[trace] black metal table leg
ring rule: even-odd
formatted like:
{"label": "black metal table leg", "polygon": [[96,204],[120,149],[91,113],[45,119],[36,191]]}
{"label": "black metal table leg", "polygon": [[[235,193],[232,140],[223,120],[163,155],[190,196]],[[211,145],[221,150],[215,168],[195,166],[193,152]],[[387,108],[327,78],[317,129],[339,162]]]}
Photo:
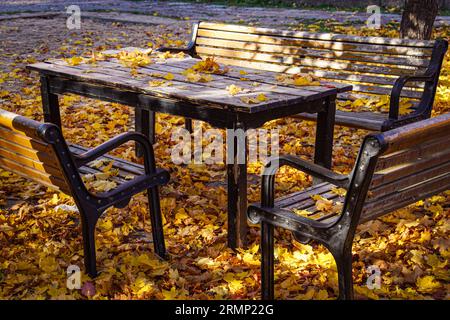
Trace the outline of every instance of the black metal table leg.
{"label": "black metal table leg", "polygon": [[44,121],[47,122],[52,123],[56,125],[61,128],[61,118],[60,113],[58,95],[50,92],[49,78],[46,76],[40,76],[41,87],[42,105],[43,105]]}
{"label": "black metal table leg", "polygon": [[185,129],[189,131],[191,134],[193,131],[193,126],[192,119],[186,118],[185,119]]}
{"label": "black metal table leg", "polygon": [[155,129],[156,123],[156,113],[152,111],[149,111],[149,139],[152,145],[153,144],[156,142],[156,127]]}
{"label": "black metal table leg", "polygon": [[227,132],[227,169],[228,191],[228,246],[233,249],[246,246],[248,224],[247,226],[247,217],[246,213],[247,207],[247,141],[245,135],[245,129],[238,123],[234,129],[234,134],[230,138],[230,131]]}
{"label": "black metal table leg", "polygon": [[325,100],[326,108],[322,111],[318,112],[317,121],[316,139],[315,146],[315,152],[314,159],[315,163],[319,164],[327,168],[331,169],[332,161],[332,156],[333,140],[335,119],[336,105],[336,96],[330,96]]}
{"label": "black metal table leg", "polygon": [[[143,134],[148,138],[150,138],[151,133],[150,132],[150,111],[146,110],[143,109],[136,106],[135,111],[135,130]],[[143,151],[140,146],[139,143],[136,143],[135,148],[135,152],[137,157],[142,157],[143,155]]]}

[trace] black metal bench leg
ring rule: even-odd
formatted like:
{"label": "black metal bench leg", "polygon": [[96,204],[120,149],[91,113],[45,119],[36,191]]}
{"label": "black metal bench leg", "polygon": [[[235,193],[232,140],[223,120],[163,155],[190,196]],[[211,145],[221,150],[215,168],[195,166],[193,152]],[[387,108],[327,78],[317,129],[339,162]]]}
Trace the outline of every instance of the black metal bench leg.
{"label": "black metal bench leg", "polygon": [[[83,241],[84,253],[84,257],[85,269],[88,275],[93,278],[97,276],[96,259],[95,234],[95,230],[97,219],[97,211],[88,212],[81,210],[82,230]],[[94,216],[95,214],[95,218],[91,218]]]}
{"label": "black metal bench leg", "polygon": [[155,187],[147,190],[147,195],[148,193],[148,198],[150,214],[154,247],[155,252],[160,258],[167,259],[164,237],[162,218],[160,206],[160,202],[158,189],[159,188]]}
{"label": "black metal bench leg", "polygon": [[335,259],[337,267],[338,275],[339,291],[339,295],[338,299],[343,300],[349,300],[353,299],[353,290],[352,267],[352,255],[351,250],[340,250],[340,252],[334,252],[333,255]]}
{"label": "black metal bench leg", "polygon": [[261,222],[261,283],[261,295],[263,300],[274,300],[274,239],[273,235],[274,229],[273,225],[263,222]]}

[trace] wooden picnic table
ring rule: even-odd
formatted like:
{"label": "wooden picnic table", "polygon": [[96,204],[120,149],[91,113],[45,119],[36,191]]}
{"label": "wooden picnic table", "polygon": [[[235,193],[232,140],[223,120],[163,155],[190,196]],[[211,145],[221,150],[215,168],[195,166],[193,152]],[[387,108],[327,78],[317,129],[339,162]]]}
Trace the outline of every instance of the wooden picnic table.
{"label": "wooden picnic table", "polygon": [[[207,122],[214,127],[226,129],[240,130],[256,129],[268,121],[305,112],[318,114],[316,135],[315,162],[329,168],[331,164],[336,93],[352,90],[352,85],[333,83],[325,83],[315,86],[297,86],[280,83],[275,77],[278,73],[233,66],[224,74],[210,74],[212,80],[208,82],[188,82],[182,72],[202,60],[190,57],[161,59],[156,57],[151,64],[140,67],[131,75],[129,67],[123,65],[115,58],[89,63],[70,65],[62,59],[33,64],[27,67],[40,73],[42,99],[45,121],[61,126],[58,95],[68,93],[124,104],[136,108],[136,130],[149,136],[151,119],[159,112]],[[232,153],[232,164],[227,161],[228,205],[228,245],[232,248],[245,246],[247,231],[247,159],[247,143],[235,138]],[[164,79],[168,72],[174,76],[169,85],[150,86],[148,81]],[[233,96],[225,88],[233,83],[245,90]],[[242,98],[254,98],[263,93],[267,99],[258,103],[246,103]],[[125,48],[126,51],[145,50],[136,48]],[[242,155],[245,160],[241,163],[236,159],[242,159]],[[109,51],[108,55],[119,51]]]}

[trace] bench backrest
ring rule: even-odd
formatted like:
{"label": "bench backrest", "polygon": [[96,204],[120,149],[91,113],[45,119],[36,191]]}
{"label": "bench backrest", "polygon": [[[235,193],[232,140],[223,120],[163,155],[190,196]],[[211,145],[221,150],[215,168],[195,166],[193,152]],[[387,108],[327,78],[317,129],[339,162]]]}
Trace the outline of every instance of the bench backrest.
{"label": "bench backrest", "polygon": [[347,208],[344,208],[344,213],[348,211],[360,214],[359,223],[370,220],[440,192],[450,189],[450,112],[436,117],[411,124],[379,134],[368,135],[365,140],[360,152],[353,172],[351,184],[347,194],[346,201]]}
{"label": "bench backrest", "polygon": [[[242,67],[247,67],[269,71],[293,73],[308,73],[313,74],[324,80],[353,84],[353,97],[364,96],[368,94],[386,95],[390,94],[394,82],[400,75],[407,75],[424,74],[428,68],[440,68],[447,46],[446,41],[424,41],[375,37],[363,37],[348,35],[281,30],[244,26],[202,22],[195,26],[192,43],[195,47],[195,53],[201,57],[214,56],[219,62]],[[423,83],[409,83],[402,92],[402,96],[415,100],[420,99],[423,89]]]}
{"label": "bench backrest", "polygon": [[[4,169],[25,177],[36,181],[44,185],[70,194],[70,189],[66,181],[65,175],[59,158],[54,145],[50,143],[46,139],[46,134],[50,134],[48,128],[53,125],[48,124],[44,124],[13,113],[0,109],[0,167]],[[62,137],[57,137],[58,143],[63,141]],[[59,130],[54,131],[59,133]]]}

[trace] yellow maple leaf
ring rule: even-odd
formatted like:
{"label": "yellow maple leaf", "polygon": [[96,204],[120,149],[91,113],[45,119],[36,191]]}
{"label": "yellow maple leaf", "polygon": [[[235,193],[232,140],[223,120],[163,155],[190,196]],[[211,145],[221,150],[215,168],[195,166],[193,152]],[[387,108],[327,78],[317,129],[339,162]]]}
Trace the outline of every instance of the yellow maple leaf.
{"label": "yellow maple leaf", "polygon": [[260,265],[260,261],[259,259],[255,259],[253,254],[248,252],[247,252],[243,255],[242,260],[246,263],[252,265]]}
{"label": "yellow maple leaf", "polygon": [[232,85],[226,87],[226,88],[230,95],[234,96],[235,95],[239,93],[243,90],[242,88],[233,84],[230,84]]}
{"label": "yellow maple leaf", "polygon": [[173,287],[169,290],[171,291],[166,290],[162,290],[162,293],[164,300],[173,300],[177,299],[178,294],[175,287]]}
{"label": "yellow maple leaf", "polygon": [[347,191],[346,189],[342,188],[332,187],[331,191],[335,194],[340,196],[343,197],[346,195]]}
{"label": "yellow maple leaf", "polygon": [[64,59],[68,65],[73,66],[75,66],[81,64],[83,62],[83,58],[78,56],[74,56],[74,57]]}
{"label": "yellow maple leaf", "polygon": [[174,79],[174,75],[171,73],[167,73],[164,77],[165,79],[170,81]]}
{"label": "yellow maple leaf", "polygon": [[417,279],[416,283],[418,291],[425,292],[430,292],[440,287],[442,285],[437,281],[435,280],[434,276],[428,275],[430,276],[425,276]]}
{"label": "yellow maple leaf", "polygon": [[300,209],[293,209],[294,210],[292,211],[298,215],[305,217],[307,217],[312,213],[306,210]]}
{"label": "yellow maple leaf", "polygon": [[186,80],[190,82],[208,82],[212,81],[212,76],[208,74],[204,74],[198,73],[192,70],[193,69],[188,69],[183,72],[184,73],[182,74],[186,76]]}
{"label": "yellow maple leaf", "polygon": [[106,220],[102,219],[104,220],[100,220],[98,224],[99,228],[103,231],[109,231],[113,229],[113,224],[111,220]]}
{"label": "yellow maple leaf", "polygon": [[266,95],[262,93],[257,96],[257,100],[261,101],[262,102],[266,101],[269,99],[265,96]]}
{"label": "yellow maple leaf", "polygon": [[245,103],[248,104],[258,104],[260,103],[268,100],[266,96],[262,93],[254,97],[241,97],[240,100]]}
{"label": "yellow maple leaf", "polygon": [[140,295],[141,295],[148,292],[152,292],[154,289],[154,285],[153,283],[148,281],[145,277],[140,275],[141,276],[138,276],[131,286],[131,288],[135,294]]}
{"label": "yellow maple leaf", "polygon": [[40,268],[47,273],[51,273],[55,271],[59,268],[59,265],[54,257],[50,256],[47,256],[40,259],[39,264]]}
{"label": "yellow maple leaf", "polygon": [[314,195],[310,197],[316,201],[316,206],[317,210],[322,211],[331,211],[331,210],[333,207],[333,201],[325,198],[320,195]]}
{"label": "yellow maple leaf", "polygon": [[166,81],[165,80],[161,80],[155,79],[156,80],[151,80],[148,82],[150,87],[156,87],[164,85]]}

